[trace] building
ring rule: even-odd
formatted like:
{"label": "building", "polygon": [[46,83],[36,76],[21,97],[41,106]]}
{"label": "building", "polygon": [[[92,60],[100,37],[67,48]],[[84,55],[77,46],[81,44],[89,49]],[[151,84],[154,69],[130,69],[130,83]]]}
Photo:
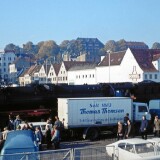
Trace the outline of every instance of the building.
{"label": "building", "polygon": [[[98,54],[100,50],[100,49],[104,48],[104,44],[96,38],[77,38],[77,41],[80,41],[82,45],[83,49],[84,47],[85,56],[85,61],[90,62],[95,62],[95,63],[100,61],[100,56],[98,56]],[[80,56],[84,54],[84,53],[82,54],[80,54]]]}
{"label": "building", "polygon": [[33,66],[32,66],[28,69],[26,69],[19,77],[19,85],[21,86],[25,86],[29,84],[33,83],[33,74],[34,70],[36,67],[36,65]]}
{"label": "building", "polygon": [[96,72],[95,67],[98,65],[95,63],[84,62],[82,63],[78,63],[78,64],[71,67],[68,71],[68,84],[76,85],[91,84],[96,84],[96,75],[95,70]]}
{"label": "building", "polygon": [[60,68],[60,64],[52,64],[50,67],[49,71],[48,72],[48,83],[57,84],[58,84],[58,75]]}
{"label": "building", "polygon": [[31,65],[32,65],[34,64],[29,57],[17,57],[14,62],[10,64],[9,67],[10,82],[13,83],[17,83],[19,75],[21,75],[22,72],[27,69],[31,67]]}
{"label": "building", "polygon": [[10,82],[10,78],[9,65],[13,63],[13,62],[16,58],[16,56],[14,52],[15,51],[1,51],[0,54],[0,82],[5,82],[6,84]]}
{"label": "building", "polygon": [[[144,80],[149,80],[156,81],[156,82],[160,81],[160,79],[158,79],[159,72],[155,67],[152,62],[153,60],[153,56],[154,52],[153,50],[145,49],[129,49],[129,48],[125,51],[114,53],[107,54],[105,58],[100,63],[96,68],[97,78],[97,83],[120,82],[131,82],[135,83],[140,82]],[[158,75],[156,76],[158,77],[154,76],[156,78],[151,77],[147,79],[145,75],[151,75],[149,74]]]}
{"label": "building", "polygon": [[148,45],[147,45],[143,42],[133,42],[129,41],[131,42],[127,41],[126,44],[127,49],[128,48],[135,49],[149,49]]}

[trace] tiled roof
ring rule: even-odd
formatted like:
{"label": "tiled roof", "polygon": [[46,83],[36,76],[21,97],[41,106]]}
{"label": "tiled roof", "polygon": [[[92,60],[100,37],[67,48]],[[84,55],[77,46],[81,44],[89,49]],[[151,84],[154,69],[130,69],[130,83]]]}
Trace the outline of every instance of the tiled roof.
{"label": "tiled roof", "polygon": [[57,76],[60,69],[60,66],[62,65],[59,64],[53,64],[53,66],[56,74]]}
{"label": "tiled roof", "polygon": [[[127,51],[121,51],[119,52],[114,52],[110,53],[110,66],[119,65],[120,65],[123,58],[126,52]],[[109,66],[109,54],[107,54],[104,58],[99,64],[98,66]]]}
{"label": "tiled roof", "polygon": [[78,63],[73,66],[69,69],[69,71],[80,70],[90,69],[94,69],[97,65],[96,63],[82,62],[84,63]]}
{"label": "tiled roof", "polygon": [[125,43],[129,46],[144,46],[148,48],[148,46],[143,42],[130,42],[128,41]]}
{"label": "tiled roof", "polygon": [[156,72],[157,70],[152,63],[154,50],[146,49],[130,49],[137,62],[142,70],[146,72]]}
{"label": "tiled roof", "polygon": [[84,64],[84,62],[80,61],[63,61],[65,67],[67,71],[72,67],[79,64]]}
{"label": "tiled roof", "polygon": [[48,75],[51,65],[49,64],[46,65],[45,63],[44,66],[45,72],[47,72],[47,76]]}
{"label": "tiled roof", "polygon": [[159,59],[160,57],[160,49],[152,49],[150,50],[153,56],[153,60],[151,61],[155,61]]}
{"label": "tiled roof", "polygon": [[32,75],[37,72],[39,72],[42,66],[43,65],[35,65],[35,66],[31,73],[29,74],[33,74]]}
{"label": "tiled roof", "polygon": [[153,60],[151,61],[155,61],[159,59],[160,59],[160,54],[155,54],[157,55],[153,55]]}

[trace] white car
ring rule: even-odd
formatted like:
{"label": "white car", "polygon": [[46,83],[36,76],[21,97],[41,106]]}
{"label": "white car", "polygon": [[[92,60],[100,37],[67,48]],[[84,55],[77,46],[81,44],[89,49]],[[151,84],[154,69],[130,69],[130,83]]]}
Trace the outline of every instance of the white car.
{"label": "white car", "polygon": [[154,138],[150,139],[147,139],[147,141],[151,142],[155,147],[157,154],[160,154],[160,138]]}
{"label": "white car", "polygon": [[[30,122],[27,124],[31,124],[35,127],[33,128],[38,127],[40,127],[41,130],[43,135],[45,135],[46,129],[46,127],[47,123],[45,122]],[[25,124],[26,123],[21,123],[20,125],[22,129],[23,127]],[[52,130],[52,126],[53,125],[49,124],[50,126],[51,131]]]}
{"label": "white car", "polygon": [[158,156],[155,150],[155,146],[150,142],[149,141],[138,138],[134,138],[132,139],[128,139],[120,140],[114,143],[107,145],[106,148],[107,155],[108,155],[114,159],[112,160],[160,160],[160,153]]}

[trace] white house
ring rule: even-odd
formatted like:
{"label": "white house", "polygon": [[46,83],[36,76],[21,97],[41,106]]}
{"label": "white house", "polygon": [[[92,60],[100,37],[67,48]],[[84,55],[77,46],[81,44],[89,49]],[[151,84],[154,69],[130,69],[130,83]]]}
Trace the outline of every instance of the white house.
{"label": "white house", "polygon": [[95,70],[96,72],[95,67],[98,65],[94,63],[85,62],[81,62],[83,63],[78,63],[78,64],[72,67],[68,70],[68,84],[76,85],[91,84],[96,84],[96,75]]}
{"label": "white house", "polygon": [[19,77],[19,84],[20,86],[24,86],[28,84],[31,84],[33,81],[33,75],[32,77],[33,73],[33,72],[36,66],[31,66],[30,68],[25,70]]}
{"label": "white house", "polygon": [[57,84],[58,82],[58,73],[60,68],[60,64],[51,64],[49,70],[48,71],[48,75],[47,73],[48,77],[48,83]]}
{"label": "white house", "polygon": [[[100,63],[96,68],[97,79],[97,83],[120,82],[131,82],[136,83],[145,80],[144,75],[144,73],[151,74],[149,73],[156,74],[158,73],[158,71],[154,66],[152,63],[152,58],[151,54],[148,49],[142,50],[144,49],[129,49],[128,47],[127,51],[120,52],[107,54],[106,56]],[[153,79],[146,79],[149,80],[156,80],[152,78]]]}
{"label": "white house", "polygon": [[1,51],[0,54],[0,76],[1,80],[3,80],[7,82],[10,82],[9,66],[16,58],[16,56],[14,52],[15,51]]}

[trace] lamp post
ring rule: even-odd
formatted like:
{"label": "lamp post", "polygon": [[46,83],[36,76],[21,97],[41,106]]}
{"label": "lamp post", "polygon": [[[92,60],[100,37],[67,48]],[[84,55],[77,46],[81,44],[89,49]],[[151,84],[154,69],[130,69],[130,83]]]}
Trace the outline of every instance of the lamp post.
{"label": "lamp post", "polygon": [[107,51],[108,55],[108,74],[109,72],[108,78],[109,84],[110,82],[110,55],[111,51],[109,50]]}
{"label": "lamp post", "polygon": [[46,85],[47,83],[47,58],[46,60]]}

